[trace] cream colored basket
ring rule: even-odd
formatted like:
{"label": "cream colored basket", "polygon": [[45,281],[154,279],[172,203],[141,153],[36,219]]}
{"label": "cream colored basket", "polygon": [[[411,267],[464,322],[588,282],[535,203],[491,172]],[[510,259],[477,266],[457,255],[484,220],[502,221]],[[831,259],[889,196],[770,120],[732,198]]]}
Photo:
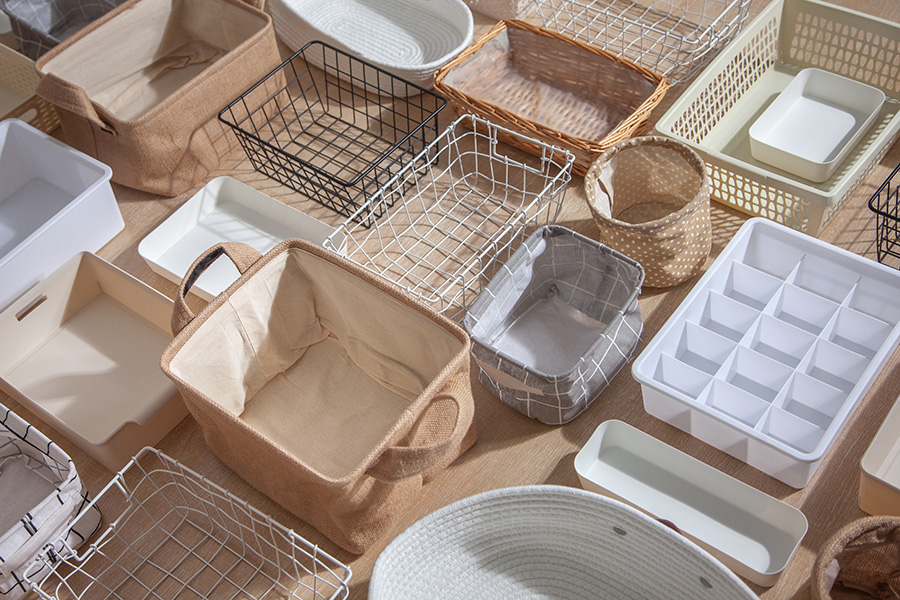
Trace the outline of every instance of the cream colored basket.
{"label": "cream colored basket", "polygon": [[622,141],[606,151],[591,165],[584,182],[589,207],[601,232],[602,241],[612,248],[638,261],[644,268],[646,274],[644,285],[648,287],[665,287],[677,285],[698,273],[706,263],[711,247],[710,200],[710,183],[702,159],[685,144],[659,136],[647,136]]}
{"label": "cream colored basket", "polygon": [[59,118],[53,105],[34,94],[40,78],[35,70],[34,61],[0,43],[0,119],[17,118],[46,133],[52,133],[59,125]]}

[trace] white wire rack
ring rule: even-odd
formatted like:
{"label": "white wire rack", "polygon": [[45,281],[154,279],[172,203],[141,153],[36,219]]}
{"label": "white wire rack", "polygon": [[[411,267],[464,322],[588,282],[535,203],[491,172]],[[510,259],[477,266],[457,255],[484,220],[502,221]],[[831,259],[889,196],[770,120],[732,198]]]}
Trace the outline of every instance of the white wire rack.
{"label": "white wire rack", "polygon": [[[357,215],[347,220],[324,244],[333,251],[343,235],[347,240],[346,256],[371,271],[388,279],[436,310],[458,321],[497,268],[502,265],[533,227],[555,223],[571,173],[574,156],[568,152],[530,139],[538,148],[537,155],[526,154],[500,142],[504,137],[527,138],[471,115],[465,115],[457,120],[373,196]],[[366,222],[365,211],[385,213],[369,229],[357,223]]]}
{"label": "white wire rack", "polygon": [[628,0],[537,0],[537,13],[546,29],[555,30],[576,39],[629,59],[668,79],[673,85],[686,80],[695,74],[728,42],[740,31],[748,16],[750,0],[649,0],[639,3]]}
{"label": "white wire rack", "polygon": [[347,598],[350,569],[248,504],[153,448],[144,448],[101,492],[92,503],[100,505],[110,524],[82,554],[49,563],[50,575],[39,583],[32,580],[33,588],[44,600],[81,599],[163,600],[237,599],[272,600],[334,600]]}

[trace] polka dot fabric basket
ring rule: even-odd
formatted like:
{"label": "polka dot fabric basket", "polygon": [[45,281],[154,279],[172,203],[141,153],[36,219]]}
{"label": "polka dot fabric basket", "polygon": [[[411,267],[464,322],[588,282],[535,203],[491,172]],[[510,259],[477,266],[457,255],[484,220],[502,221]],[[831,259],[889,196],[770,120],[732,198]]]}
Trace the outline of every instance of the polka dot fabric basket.
{"label": "polka dot fabric basket", "polygon": [[659,136],[646,136],[629,139],[614,145],[598,157],[590,167],[584,181],[588,204],[601,233],[601,240],[610,247],[638,261],[645,269],[644,286],[656,288],[675,286],[697,274],[705,266],[711,247],[710,198],[710,181],[703,162],[696,152],[680,142]]}

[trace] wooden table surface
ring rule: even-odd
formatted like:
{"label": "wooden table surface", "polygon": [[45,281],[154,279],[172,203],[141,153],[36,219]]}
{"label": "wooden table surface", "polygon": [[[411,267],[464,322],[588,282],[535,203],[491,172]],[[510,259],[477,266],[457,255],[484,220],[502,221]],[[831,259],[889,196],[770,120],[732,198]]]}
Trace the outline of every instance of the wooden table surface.
{"label": "wooden table surface", "polygon": [[[730,475],[802,510],[809,520],[809,530],[800,548],[774,588],[751,587],[765,599],[802,599],[810,597],[808,581],[814,559],[824,542],[843,525],[864,515],[857,503],[860,459],[900,391],[900,352],[894,353],[808,485],[798,491],[645,413],[640,388],[626,367],[587,411],[565,426],[551,427],[527,418],[493,397],[472,375],[479,438],[474,446],[427,487],[423,495],[395,524],[390,532],[364,555],[355,556],[340,550],[332,542],[243,482],[210,452],[193,417],[187,417],[157,447],[236,494],[348,564],[353,569],[350,598],[365,599],[373,563],[385,545],[417,519],[448,503],[485,490],[525,484],[555,484],[579,487],[572,459],[600,423],[610,419],[620,419]],[[136,250],[140,240],[200,188],[202,184],[175,198],[162,198],[114,185],[126,228],[97,254],[172,298],[176,286],[152,272]],[[819,238],[875,260],[875,221],[865,202],[900,160],[900,144],[895,145],[847,204],[828,225]],[[336,226],[343,219],[306,198],[254,172],[237,148],[211,177],[228,174]],[[89,490],[96,494],[113,475],[13,399],[0,392],[0,401],[46,433],[71,455]],[[660,328],[695,284],[696,278],[666,291],[645,291],[640,298],[647,342]],[[573,176],[558,223],[596,239],[600,235],[587,209],[581,178]],[[747,217],[713,202],[712,217],[714,240],[711,259],[718,254]],[[900,23],[900,3],[896,0],[834,0],[838,4]],[[651,117],[651,122],[659,118],[685,87],[674,87]],[[487,30],[493,21],[476,14],[476,35]],[[751,8],[751,18],[770,0],[756,0]],[[449,107],[442,114],[443,125],[454,117]],[[202,306],[202,301],[192,299],[194,309]]]}

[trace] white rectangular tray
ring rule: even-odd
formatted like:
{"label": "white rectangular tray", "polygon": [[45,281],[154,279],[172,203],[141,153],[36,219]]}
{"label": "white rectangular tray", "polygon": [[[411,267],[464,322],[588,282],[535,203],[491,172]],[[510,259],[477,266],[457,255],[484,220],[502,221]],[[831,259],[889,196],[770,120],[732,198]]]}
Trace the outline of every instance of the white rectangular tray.
{"label": "white rectangular tray", "polygon": [[886,417],[861,460],[861,476],[859,492],[859,507],[871,515],[889,515],[900,516],[900,399],[898,399]]}
{"label": "white rectangular tray", "polygon": [[120,469],[141,447],[154,445],[188,413],[174,385],[159,369],[160,356],[172,338],[169,323],[174,303],[148,286],[91,253],[78,254],[20,298],[0,314],[0,388],[28,408],[110,470]]}
{"label": "white rectangular tray", "polygon": [[[155,272],[176,284],[180,283],[184,275],[195,259],[212,246],[221,242],[243,242],[264,253],[285,239],[301,238],[320,245],[335,232],[335,228],[327,225],[237,180],[227,176],[213,179],[140,242],[138,252]],[[203,299],[209,301],[228,287],[240,274],[231,261],[215,261],[190,289]],[[333,239],[339,252],[343,252],[346,242],[340,233]]]}
{"label": "white rectangular tray", "polygon": [[17,119],[0,121],[0,259],[0,311],[6,307],[30,287],[41,281],[77,253],[84,251],[95,252],[125,227],[110,184],[111,169],[106,165],[58,141]]}
{"label": "white rectangular tray", "polygon": [[641,386],[646,411],[796,488],[804,487],[900,339],[900,272],[768,220],[756,218],[748,220],[632,365],[632,373]]}
{"label": "white rectangular tray", "polygon": [[751,154],[757,159],[815,182],[824,182],[830,177],[872,124],[885,99],[884,92],[876,88],[821,69],[809,68],[800,71],[796,76],[749,128]]}
{"label": "white rectangular tray", "polygon": [[791,559],[807,531],[807,520],[801,511],[713,468],[637,429],[621,421],[606,421],[600,425],[575,458],[575,469],[584,488],[625,502],[655,518],[674,525],[681,533],[708,551],[736,573],[759,585],[772,586]]}

